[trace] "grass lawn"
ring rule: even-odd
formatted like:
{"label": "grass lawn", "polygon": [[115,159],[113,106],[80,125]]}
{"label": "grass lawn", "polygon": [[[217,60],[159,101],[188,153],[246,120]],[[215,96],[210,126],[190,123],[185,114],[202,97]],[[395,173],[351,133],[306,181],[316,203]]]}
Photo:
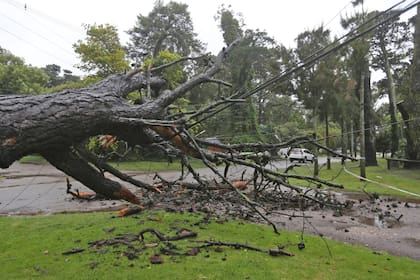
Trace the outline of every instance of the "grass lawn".
{"label": "grass lawn", "polygon": [[[176,171],[181,170],[181,166],[180,161],[176,160],[171,163],[164,161],[131,161],[113,162],[109,162],[112,166],[121,170],[140,171],[150,172],[169,171],[171,170]],[[195,168],[201,168],[206,166],[200,160],[192,159],[189,163]]]}
{"label": "grass lawn", "polygon": [[[396,187],[411,192],[416,193],[420,195],[420,174],[419,170],[394,169],[388,170],[386,164],[386,160],[381,158],[382,159],[378,159],[378,166],[370,166],[366,168],[366,177],[371,180]],[[362,191],[364,190],[370,193],[375,193],[387,195],[394,195],[414,198],[416,197],[376,184],[363,181],[345,172],[340,163],[332,163],[332,168],[328,171],[325,165],[320,168],[319,178],[320,178],[344,185],[344,191]],[[313,175],[313,165],[306,165],[298,168],[294,168],[290,173],[294,172],[295,174],[306,175]],[[348,162],[345,166],[347,170],[360,176],[360,169],[359,162]],[[299,181],[295,180],[290,181],[299,185]]]}
{"label": "grass lawn", "polygon": [[39,164],[46,164],[47,162],[43,157],[37,154],[31,154],[33,155],[29,155],[22,157],[19,161],[20,163],[24,163]]}
{"label": "grass lawn", "polygon": [[[121,170],[137,171],[152,172],[158,172],[168,170],[172,170],[176,171],[181,169],[180,160],[175,160],[171,163],[164,161],[129,161],[113,162],[109,162],[111,166],[112,166]],[[45,159],[38,155],[29,155],[20,159],[19,162],[23,163],[42,164],[46,164],[47,162]],[[199,160],[191,159],[190,164],[195,168],[201,168],[206,166]]]}
{"label": "grass lawn", "polygon": [[[45,216],[19,217],[0,217],[0,279],[168,279],[399,279],[417,279],[420,272],[420,263],[411,259],[392,256],[384,253],[375,253],[366,248],[326,240],[333,256],[330,256],[324,241],[317,237],[304,236],[305,249],[299,250],[296,245],[301,242],[300,233],[283,232],[279,235],[274,234],[271,227],[247,223],[241,220],[225,221],[212,219],[209,223],[196,223],[203,220],[203,216],[196,214],[179,214],[163,212],[149,212],[123,218],[115,217],[115,213],[65,214]],[[296,255],[292,257],[285,256],[273,257],[260,252],[224,247],[220,249],[212,248],[202,249],[197,256],[163,256],[164,264],[150,264],[150,257],[158,252],[165,244],[145,249],[140,242],[133,243],[140,251],[138,258],[130,259],[123,254],[127,247],[116,246],[102,247],[97,249],[88,247],[89,241],[115,237],[118,233],[137,232],[147,228],[154,228],[169,236],[173,236],[178,229],[186,228],[198,233],[196,240],[213,240],[245,243],[265,249],[274,248],[283,245],[286,250]],[[184,240],[171,242],[182,252],[198,244]],[[84,248],[84,252],[68,255],[61,254],[73,248]],[[153,236],[146,233],[146,242],[151,243],[157,239]]]}

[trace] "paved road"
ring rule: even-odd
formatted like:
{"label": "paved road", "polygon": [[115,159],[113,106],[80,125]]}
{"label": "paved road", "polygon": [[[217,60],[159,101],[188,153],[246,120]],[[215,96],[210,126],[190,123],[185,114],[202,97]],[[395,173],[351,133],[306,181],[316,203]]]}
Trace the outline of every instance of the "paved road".
{"label": "paved road", "polygon": [[[66,175],[48,164],[24,164],[17,162],[7,169],[0,169],[0,214],[23,214],[46,213],[54,213],[66,211],[90,211],[100,209],[118,208],[127,203],[120,201],[94,201],[88,202],[72,200],[72,197],[66,193]],[[243,173],[250,175],[252,171],[243,167],[230,167],[230,177],[237,179],[241,177]],[[155,173],[136,172],[127,172],[136,178],[151,183]],[[159,173],[168,180],[176,180],[181,173],[172,171]],[[273,163],[271,168],[285,169],[290,163],[285,160]],[[199,174],[210,179],[216,176],[208,169],[203,169],[198,169]],[[71,180],[72,188],[81,191],[90,191],[77,181]],[[324,158],[320,158],[320,165],[327,160]],[[138,189],[131,187],[132,191],[138,191]],[[224,168],[220,168],[221,174]],[[192,180],[191,175],[187,179]],[[130,187],[128,183],[123,184]],[[308,163],[307,167],[312,167]]]}

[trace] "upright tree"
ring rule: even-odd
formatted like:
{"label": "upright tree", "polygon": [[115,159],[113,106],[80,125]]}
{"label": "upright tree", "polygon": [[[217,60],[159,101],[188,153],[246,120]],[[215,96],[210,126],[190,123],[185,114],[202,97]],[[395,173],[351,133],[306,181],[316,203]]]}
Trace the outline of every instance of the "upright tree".
{"label": "upright tree", "polygon": [[130,58],[137,62],[143,61],[145,56],[156,57],[161,51],[168,50],[182,56],[187,56],[195,52],[201,52],[203,48],[202,43],[197,39],[197,35],[194,31],[191,17],[188,11],[188,5],[171,1],[165,5],[163,0],[157,0],[153,9],[147,16],[141,15],[137,15],[137,21],[134,27],[127,31],[130,36],[130,42],[128,45],[128,51]]}
{"label": "upright tree", "polygon": [[399,140],[400,136],[397,115],[397,104],[400,98],[396,90],[397,87],[396,74],[402,70],[409,61],[408,60],[410,49],[409,44],[411,41],[411,32],[409,28],[409,23],[396,20],[387,22],[376,29],[371,41],[372,68],[382,70],[385,74],[386,93],[388,94],[391,134],[391,156],[395,155],[399,148]]}
{"label": "upright tree", "polygon": [[[420,15],[420,3],[417,7],[417,15],[415,16],[414,47],[414,53],[410,71],[410,76],[409,83],[410,85],[408,93],[405,97],[405,101],[398,104],[398,108],[401,113],[405,126],[404,128],[406,140],[406,158],[413,160],[420,160],[420,93]],[[411,163],[407,163],[407,167],[411,165]]]}
{"label": "upright tree", "polygon": [[48,86],[51,87],[59,85],[61,82],[62,84],[62,77],[60,77],[61,69],[62,68],[58,65],[54,64],[47,64],[43,69],[48,76]]}
{"label": "upright tree", "polygon": [[73,72],[67,69],[63,69],[63,81],[64,83],[69,82],[78,82],[80,79],[80,77],[76,75],[73,74]]}
{"label": "upright tree", "polygon": [[[330,68],[327,61],[317,61],[309,66],[303,71],[298,72],[296,76],[296,92],[298,97],[304,104],[306,108],[312,111],[313,128],[316,133],[317,129],[319,116],[321,115],[325,116],[325,112],[320,112],[321,103],[328,104],[327,95],[331,92],[328,88],[334,79],[333,68]],[[296,57],[298,61],[304,62],[311,58],[316,53],[331,43],[329,30],[325,30],[323,26],[312,30],[303,31],[305,32],[298,34],[297,40]]]}
{"label": "upright tree", "polygon": [[[231,92],[245,92],[260,82],[279,72],[280,48],[275,41],[265,32],[257,30],[243,30],[245,26],[240,18],[237,17],[232,10],[222,7],[218,12],[218,18],[220,21],[220,26],[226,45],[230,44],[237,37],[243,36],[244,38],[240,45],[229,55],[227,67],[225,69],[224,74],[229,77],[232,82]],[[246,101],[241,104],[236,104],[231,107],[230,135],[235,135],[236,141],[249,141],[252,139],[262,140],[263,136],[260,129],[268,123],[263,123],[265,107],[266,107],[275,90],[272,88],[259,91],[254,96],[246,98]]]}
{"label": "upright tree", "polygon": [[[296,92],[298,97],[303,103],[307,109],[312,111],[312,117],[313,131],[316,136],[318,128],[318,120],[325,120],[326,143],[328,146],[329,136],[328,132],[329,116],[332,111],[332,103],[334,102],[333,89],[335,63],[332,62],[336,59],[332,56],[330,56],[325,59],[317,61],[305,68],[305,71],[298,72],[296,76]],[[298,61],[305,62],[309,60],[321,50],[331,44],[330,31],[321,26],[312,30],[308,30],[298,35],[297,42],[296,54]],[[318,163],[315,159],[314,175],[318,175]],[[330,168],[330,160],[328,156],[328,168]]]}
{"label": "upright tree", "polygon": [[43,92],[47,86],[48,76],[42,69],[25,64],[24,60],[14,55],[9,51],[0,47],[0,95],[15,94],[30,94]]}
{"label": "upright tree", "polygon": [[[373,107],[372,92],[370,82],[371,76],[369,59],[368,58],[371,34],[368,34],[350,44],[351,52],[348,58],[348,64],[351,71],[352,79],[356,80],[356,92],[359,98],[359,102],[363,105],[363,111],[364,116],[359,119],[365,122],[359,124],[359,130],[364,136],[362,140],[365,142],[365,151],[362,151],[365,158],[366,165],[377,165],[375,142],[375,128],[373,124]],[[357,12],[351,17],[341,19],[341,23],[344,28],[350,30],[354,29],[366,22],[367,22],[369,17],[374,16],[374,13],[367,14],[363,5],[365,0],[357,0],[352,2],[354,6],[362,5],[361,12]],[[365,24],[364,27],[358,29],[358,32],[362,32],[370,26]],[[365,162],[362,158],[362,164]],[[361,95],[364,98],[360,99]]]}
{"label": "upright tree", "polygon": [[65,69],[63,69],[63,73],[61,76],[61,68],[59,65],[53,64],[49,64],[42,68],[44,71],[48,76],[47,86],[50,87],[54,87],[62,84],[68,82],[76,82],[80,80],[80,77],[73,75],[72,71]]}
{"label": "upright tree", "polygon": [[333,117],[340,125],[342,134],[341,141],[342,153],[347,155],[348,149],[351,155],[355,155],[355,146],[353,129],[358,116],[358,101],[355,90],[356,81],[351,78],[345,63],[342,62],[338,64],[336,75],[336,79],[334,82],[334,90],[336,93],[336,105],[333,111]]}

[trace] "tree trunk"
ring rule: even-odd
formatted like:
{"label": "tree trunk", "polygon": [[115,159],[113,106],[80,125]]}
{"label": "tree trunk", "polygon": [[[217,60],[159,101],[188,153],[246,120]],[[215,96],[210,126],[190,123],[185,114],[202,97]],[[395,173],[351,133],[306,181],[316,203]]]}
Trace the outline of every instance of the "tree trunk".
{"label": "tree trunk", "polygon": [[[342,146],[341,152],[342,154],[347,155],[348,153],[348,132],[347,123],[344,116],[341,119],[340,123],[341,127],[341,148]],[[351,155],[351,151],[350,149],[350,153]]]}
{"label": "tree trunk", "polygon": [[[416,139],[415,141],[416,133],[416,129],[412,127],[413,125],[412,120],[410,120],[410,115],[406,107],[408,107],[403,103],[405,102],[400,102],[396,105],[401,114],[404,122],[404,129],[406,141],[406,158],[412,160],[417,160],[416,154]],[[409,168],[410,163],[405,163],[405,167]]]}
{"label": "tree trunk", "polygon": [[364,127],[365,129],[365,150],[366,166],[377,166],[375,139],[374,113],[373,110],[372,93],[370,85],[370,73],[371,72],[367,71],[368,75],[365,76],[364,83],[364,101],[365,123]]}
{"label": "tree trunk", "polygon": [[406,147],[406,158],[413,160],[420,160],[420,95],[420,3],[417,7],[417,13],[415,25],[414,40],[414,54],[411,71],[411,81],[409,94],[406,100],[398,104],[398,108],[401,113],[404,120],[405,127],[404,130],[407,142]]}
{"label": "tree trunk", "polygon": [[350,154],[355,157],[357,157],[357,154],[355,146],[355,142],[354,137],[355,139],[354,132],[354,124],[352,118],[350,121]]}
{"label": "tree trunk", "polygon": [[381,50],[383,54],[384,62],[384,68],[388,82],[388,88],[389,110],[391,122],[391,157],[393,157],[398,150],[399,146],[399,130],[397,120],[396,94],[395,84],[394,79],[388,57],[387,51],[385,47],[385,42],[381,39],[380,44]]}
{"label": "tree trunk", "polygon": [[[318,139],[317,132],[317,109],[318,105],[316,101],[313,111],[313,124],[314,130],[313,137],[315,142],[317,142],[317,137]],[[314,170],[313,175],[316,179],[317,178],[319,174],[319,170],[318,153],[318,149],[316,149],[314,153],[315,157],[314,158]]]}

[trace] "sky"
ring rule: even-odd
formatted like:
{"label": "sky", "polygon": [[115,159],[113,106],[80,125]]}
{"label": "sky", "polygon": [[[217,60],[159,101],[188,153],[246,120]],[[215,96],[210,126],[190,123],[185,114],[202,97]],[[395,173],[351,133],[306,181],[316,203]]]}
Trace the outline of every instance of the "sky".
{"label": "sky", "polygon": [[[42,67],[48,64],[56,64],[77,74],[82,73],[74,67],[80,60],[74,52],[72,46],[76,41],[85,37],[85,31],[82,24],[102,24],[106,23],[114,25],[118,28],[121,41],[124,46],[130,38],[125,32],[133,27],[139,14],[147,16],[153,8],[155,0],[122,0],[118,1],[90,0],[74,0],[68,1],[46,0],[0,0],[0,47],[7,49],[15,55],[23,58],[27,64]],[[344,33],[341,29],[339,22],[341,16],[351,15],[353,10],[350,0],[296,0],[292,1],[278,0],[260,0],[256,1],[244,0],[176,0],[189,6],[188,10],[192,18],[195,32],[200,40],[207,45],[207,51],[216,53],[224,46],[222,35],[214,18],[219,8],[223,3],[226,8],[230,5],[233,11],[241,14],[247,28],[264,30],[279,43],[287,47],[295,47],[295,39],[299,33],[318,27],[322,24],[332,31],[333,35],[340,35]],[[365,7],[368,11],[377,10],[385,10],[401,0],[365,0]],[[404,6],[413,1],[404,1]]]}

